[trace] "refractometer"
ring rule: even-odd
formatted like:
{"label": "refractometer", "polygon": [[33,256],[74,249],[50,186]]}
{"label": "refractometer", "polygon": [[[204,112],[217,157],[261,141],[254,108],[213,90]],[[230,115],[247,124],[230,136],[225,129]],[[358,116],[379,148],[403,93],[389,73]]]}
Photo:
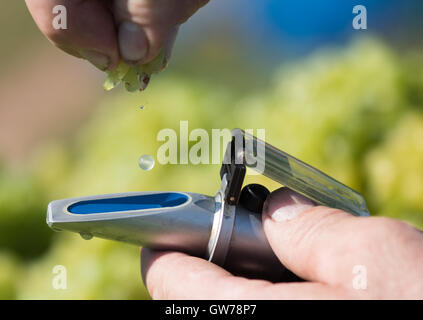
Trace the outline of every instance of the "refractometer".
{"label": "refractometer", "polygon": [[357,216],[368,216],[369,213],[362,195],[325,174],[248,133],[236,128],[232,133],[232,140],[228,143],[220,172],[221,186],[214,197],[200,194],[184,192],[140,192],[100,195],[53,201],[48,205],[47,224],[55,230],[67,230],[79,233],[85,239],[97,237],[125,242],[158,250],[171,250],[178,251],[206,259],[237,275],[274,281],[294,281],[299,279],[284,267],[276,257],[266,239],[262,226],[261,212],[265,200],[269,193],[265,187],[257,184],[248,185],[242,188],[247,166],[260,173],[305,196],[318,204],[343,210]]}

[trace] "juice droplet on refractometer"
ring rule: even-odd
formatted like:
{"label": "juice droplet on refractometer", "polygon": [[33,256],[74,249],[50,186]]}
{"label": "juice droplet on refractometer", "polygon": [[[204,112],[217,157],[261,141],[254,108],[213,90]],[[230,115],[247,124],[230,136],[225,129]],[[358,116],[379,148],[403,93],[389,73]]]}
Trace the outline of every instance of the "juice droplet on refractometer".
{"label": "juice droplet on refractometer", "polygon": [[80,236],[85,240],[89,240],[93,238],[93,235],[91,233],[87,232],[80,232]]}

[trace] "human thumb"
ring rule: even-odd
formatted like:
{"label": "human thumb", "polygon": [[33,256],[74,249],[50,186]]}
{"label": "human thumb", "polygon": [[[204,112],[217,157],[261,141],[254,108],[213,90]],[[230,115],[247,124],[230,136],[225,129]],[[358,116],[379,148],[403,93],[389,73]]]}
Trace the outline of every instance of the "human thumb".
{"label": "human thumb", "polygon": [[346,238],[351,236],[349,219],[358,219],[344,211],[316,205],[313,201],[287,188],[281,188],[271,193],[264,204],[263,213],[263,227],[269,243],[276,255],[287,268],[305,280],[320,281],[325,281],[328,268],[337,268],[344,262],[340,260],[339,254],[334,254],[345,242]]}
{"label": "human thumb", "polygon": [[188,0],[183,1],[163,0],[114,0],[114,13],[118,28],[118,40],[121,57],[126,61],[135,64],[144,64],[153,60],[164,48],[166,57],[165,60],[169,58],[171,48],[175,39],[176,33],[179,25],[184,22],[202,6],[208,1]]}

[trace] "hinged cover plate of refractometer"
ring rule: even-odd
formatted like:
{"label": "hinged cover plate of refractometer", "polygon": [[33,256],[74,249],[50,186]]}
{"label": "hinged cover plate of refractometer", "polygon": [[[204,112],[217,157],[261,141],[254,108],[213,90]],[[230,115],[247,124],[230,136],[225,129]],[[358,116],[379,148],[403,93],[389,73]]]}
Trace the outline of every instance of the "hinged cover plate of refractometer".
{"label": "hinged cover plate of refractometer", "polygon": [[[235,205],[238,204],[239,199],[243,182],[245,177],[246,169],[243,152],[244,148],[244,140],[243,135],[236,135],[238,136],[233,136],[231,142],[227,146],[222,165],[220,172],[221,180],[226,175],[227,184],[224,193],[225,202],[231,205]],[[236,150],[240,150],[241,152],[236,153]]]}
{"label": "hinged cover plate of refractometer", "polygon": [[355,215],[364,216],[368,216],[369,214],[365,201],[362,195],[322,172],[246,132],[240,129],[236,129],[232,131],[232,142],[228,145],[220,173],[222,178],[225,173],[227,174],[228,187],[225,195],[225,199],[229,204],[231,196],[235,204],[238,202],[246,167],[248,167],[260,173],[305,196],[318,204],[330,207],[344,210]]}

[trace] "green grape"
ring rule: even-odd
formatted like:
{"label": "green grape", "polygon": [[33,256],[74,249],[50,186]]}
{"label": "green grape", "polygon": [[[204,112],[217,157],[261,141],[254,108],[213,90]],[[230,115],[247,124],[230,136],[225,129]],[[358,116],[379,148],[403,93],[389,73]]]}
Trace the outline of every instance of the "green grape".
{"label": "green grape", "polygon": [[124,84],[126,90],[130,92],[134,92],[140,89],[140,83],[138,80],[138,76],[134,68],[130,68],[126,74],[123,78],[122,81]]}
{"label": "green grape", "polygon": [[151,75],[159,72],[165,68],[168,62],[165,59],[165,53],[163,48],[158,55],[151,61],[147,64],[131,66],[127,64],[123,61],[121,61],[116,69],[112,71],[106,71],[107,77],[103,85],[103,88],[108,91],[123,83],[127,91],[132,92],[139,90],[145,90],[149,82]]}
{"label": "green grape", "polygon": [[106,71],[107,77],[103,85],[103,88],[108,91],[112,89],[120,84],[122,80],[128,72],[130,68],[127,64],[122,61],[120,61],[120,62],[116,69],[112,71]]}

